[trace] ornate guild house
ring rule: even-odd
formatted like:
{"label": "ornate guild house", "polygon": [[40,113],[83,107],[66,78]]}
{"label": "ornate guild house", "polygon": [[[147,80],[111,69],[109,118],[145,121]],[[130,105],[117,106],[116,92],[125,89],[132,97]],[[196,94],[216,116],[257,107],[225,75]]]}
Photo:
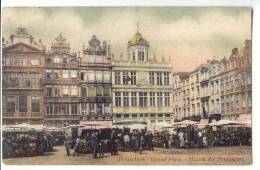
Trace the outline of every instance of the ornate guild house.
{"label": "ornate guild house", "polygon": [[171,83],[172,73],[172,69],[171,65],[163,60],[160,64],[155,57],[151,57],[149,52],[150,44],[142,35],[138,30],[133,38],[128,42],[127,49],[127,59],[123,60],[121,56],[119,60],[114,60],[112,63],[112,72],[113,94],[113,121],[118,122],[129,119],[130,120],[142,120],[148,123],[148,129],[154,129],[157,123],[164,122],[171,124],[173,120],[172,97],[172,87]]}
{"label": "ornate guild house", "polygon": [[45,123],[49,125],[56,126],[63,126],[71,124],[75,124],[79,123],[80,118],[79,103],[79,89],[78,84],[79,80],[78,73],[78,61],[76,57],[76,53],[71,53],[69,43],[67,43],[65,37],[64,39],[61,33],[55,40],[51,47],[51,51],[46,54],[45,61],[46,65],[45,70]]}
{"label": "ornate guild house", "polygon": [[112,110],[111,89],[112,85],[111,80],[111,71],[112,69],[110,57],[110,46],[107,41],[100,42],[94,34],[88,43],[88,47],[83,49],[83,55],[80,59],[79,67],[80,73],[79,85],[80,87],[80,105],[82,120],[87,121],[112,121]]}
{"label": "ornate guild house", "polygon": [[10,124],[27,123],[36,124],[43,123],[44,107],[43,83],[44,57],[44,50],[39,41],[39,43],[34,40],[33,36],[30,35],[25,28],[18,28],[16,34],[11,34],[9,43],[2,49],[3,53],[2,62],[3,60],[3,84],[2,89],[3,99],[2,112],[3,124]]}

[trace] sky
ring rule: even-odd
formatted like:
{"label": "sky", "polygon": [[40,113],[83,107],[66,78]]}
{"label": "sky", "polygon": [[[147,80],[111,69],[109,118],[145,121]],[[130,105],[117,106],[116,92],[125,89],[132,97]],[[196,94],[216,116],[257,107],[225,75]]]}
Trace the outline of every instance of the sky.
{"label": "sky", "polygon": [[61,32],[70,44],[73,51],[81,51],[84,44],[86,47],[91,36],[95,34],[101,41],[106,40],[110,40],[114,57],[118,59],[121,54],[126,58],[127,46],[127,42],[133,37],[137,30],[137,23],[139,23],[139,31],[150,43],[150,56],[156,56],[159,63],[163,57],[171,63],[174,71],[190,71],[194,69],[199,65],[211,59],[219,59],[230,55],[232,48],[241,48],[245,39],[251,39],[251,8],[244,7],[58,7],[54,8],[48,7],[29,8],[13,7],[4,7],[2,14],[2,30],[3,37],[7,38],[16,31],[17,27],[23,27],[27,28],[28,33],[32,35],[36,40],[41,39],[46,46],[50,49],[51,43]]}

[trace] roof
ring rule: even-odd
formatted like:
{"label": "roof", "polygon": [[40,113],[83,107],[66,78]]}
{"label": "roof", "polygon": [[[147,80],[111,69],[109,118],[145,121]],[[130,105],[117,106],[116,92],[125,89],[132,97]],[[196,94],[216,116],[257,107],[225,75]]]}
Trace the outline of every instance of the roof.
{"label": "roof", "polygon": [[139,31],[137,31],[133,38],[129,41],[128,42],[128,46],[138,45],[142,45],[149,46],[149,42],[145,39]]}

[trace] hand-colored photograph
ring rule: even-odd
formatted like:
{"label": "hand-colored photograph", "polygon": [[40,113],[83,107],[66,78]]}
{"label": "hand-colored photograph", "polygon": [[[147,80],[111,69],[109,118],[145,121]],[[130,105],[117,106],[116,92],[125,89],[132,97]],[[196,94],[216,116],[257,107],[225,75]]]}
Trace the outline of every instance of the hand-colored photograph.
{"label": "hand-colored photograph", "polygon": [[1,129],[2,133],[2,163],[8,165],[252,165],[252,29],[253,11],[252,7],[164,6],[85,7],[2,7],[2,77]]}

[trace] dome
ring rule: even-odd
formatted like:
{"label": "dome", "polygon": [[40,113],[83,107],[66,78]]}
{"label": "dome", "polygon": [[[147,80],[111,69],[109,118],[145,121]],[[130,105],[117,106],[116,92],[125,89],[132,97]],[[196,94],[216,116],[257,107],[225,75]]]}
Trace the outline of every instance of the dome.
{"label": "dome", "polygon": [[144,45],[149,47],[149,42],[145,39],[143,38],[142,34],[137,31],[133,38],[129,41],[128,42],[128,48],[129,46],[138,45]]}

